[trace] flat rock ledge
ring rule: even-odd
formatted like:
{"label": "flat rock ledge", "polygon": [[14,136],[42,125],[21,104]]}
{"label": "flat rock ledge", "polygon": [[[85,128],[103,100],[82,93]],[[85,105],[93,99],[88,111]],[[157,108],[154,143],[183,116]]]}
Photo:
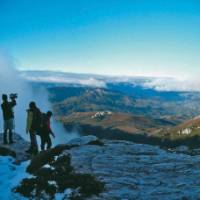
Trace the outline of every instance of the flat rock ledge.
{"label": "flat rock ledge", "polygon": [[10,156],[14,158],[15,158],[15,163],[17,164],[27,160],[30,159],[30,155],[26,153],[26,150],[29,148],[30,144],[30,143],[26,141],[19,135],[15,133],[13,138],[14,142],[13,144],[9,144],[5,145],[3,143],[3,134],[0,134],[0,155],[3,156]]}
{"label": "flat rock ledge", "polygon": [[[78,173],[88,173],[94,175],[99,180],[105,183],[105,191],[98,197],[90,198],[93,200],[108,200],[112,199],[119,200],[133,200],[135,199],[140,200],[174,199],[180,200],[181,199],[195,200],[200,198],[200,155],[193,156],[185,154],[170,153],[155,146],[134,143],[126,141],[118,141],[102,140],[103,145],[89,145],[87,144],[66,150],[67,153],[70,153],[72,160],[72,165]],[[82,140],[85,140],[83,136]]]}
{"label": "flat rock ledge", "polygon": [[198,155],[193,156],[185,154],[165,151],[155,146],[134,143],[126,141],[122,141],[100,140],[93,136],[87,136],[72,140],[68,144],[59,145],[52,149],[41,153],[32,159],[26,171],[33,174],[42,166],[53,157],[70,154],[71,158],[71,165],[77,173],[89,174],[94,175],[97,179],[105,184],[104,191],[97,196],[93,196],[87,199],[94,200],[136,200],[170,200],[195,200],[200,198],[200,156]]}

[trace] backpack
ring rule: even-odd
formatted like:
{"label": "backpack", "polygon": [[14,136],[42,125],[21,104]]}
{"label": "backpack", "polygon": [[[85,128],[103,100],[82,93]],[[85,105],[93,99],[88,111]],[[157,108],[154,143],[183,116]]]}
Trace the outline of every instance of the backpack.
{"label": "backpack", "polygon": [[42,130],[46,130],[48,127],[47,122],[48,124],[48,121],[46,113],[42,113],[41,116],[41,121],[40,126]]}
{"label": "backpack", "polygon": [[38,109],[37,109],[34,114],[34,123],[37,136],[38,135],[40,135],[41,129],[42,114],[40,110]]}

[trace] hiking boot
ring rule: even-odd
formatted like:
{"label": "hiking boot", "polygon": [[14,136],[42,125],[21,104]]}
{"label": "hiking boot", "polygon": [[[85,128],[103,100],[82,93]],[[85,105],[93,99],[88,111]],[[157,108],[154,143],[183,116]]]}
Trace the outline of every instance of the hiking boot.
{"label": "hiking boot", "polygon": [[14,143],[13,140],[12,132],[10,132],[9,135],[9,144],[13,144]]}
{"label": "hiking boot", "polygon": [[3,138],[3,144],[6,144],[4,145],[8,144],[7,135],[8,134],[4,133]]}
{"label": "hiking boot", "polygon": [[34,155],[37,155],[38,153],[38,149],[36,148],[34,149],[33,149],[31,153]]}
{"label": "hiking boot", "polygon": [[30,148],[24,152],[28,153],[32,153],[33,150]]}

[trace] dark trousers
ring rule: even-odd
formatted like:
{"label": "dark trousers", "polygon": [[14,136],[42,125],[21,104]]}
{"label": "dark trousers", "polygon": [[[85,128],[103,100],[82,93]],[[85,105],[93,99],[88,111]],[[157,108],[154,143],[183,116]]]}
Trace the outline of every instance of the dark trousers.
{"label": "dark trousers", "polygon": [[8,141],[7,140],[7,132],[9,131],[9,143],[13,143],[13,135],[12,130],[8,130],[4,130],[3,138],[5,145]]}
{"label": "dark trousers", "polygon": [[36,135],[35,131],[30,131],[29,134],[30,132],[30,137],[31,145],[30,149],[33,150],[39,151],[38,150],[38,148]]}
{"label": "dark trousers", "polygon": [[41,135],[41,150],[45,150],[45,146],[47,145],[47,149],[50,149],[52,145],[52,142],[49,134],[43,134],[45,135]]}

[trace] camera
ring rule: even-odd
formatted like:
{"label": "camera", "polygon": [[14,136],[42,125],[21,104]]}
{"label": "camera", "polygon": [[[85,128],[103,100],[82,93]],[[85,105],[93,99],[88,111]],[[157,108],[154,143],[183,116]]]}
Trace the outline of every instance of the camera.
{"label": "camera", "polygon": [[18,95],[17,93],[11,93],[9,97],[11,98],[9,99],[15,99],[19,96]]}

